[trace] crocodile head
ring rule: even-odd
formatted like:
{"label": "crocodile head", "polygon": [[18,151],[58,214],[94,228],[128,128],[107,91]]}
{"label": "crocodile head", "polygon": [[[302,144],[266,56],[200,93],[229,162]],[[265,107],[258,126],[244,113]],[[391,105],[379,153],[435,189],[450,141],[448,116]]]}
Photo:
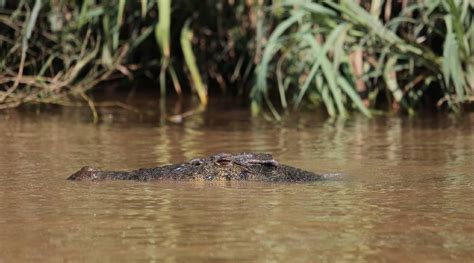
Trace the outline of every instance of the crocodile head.
{"label": "crocodile head", "polygon": [[263,177],[275,175],[276,169],[280,165],[277,161],[273,159],[270,154],[241,153],[237,154],[220,153],[204,158],[197,158],[173,167],[169,174],[172,177],[176,178],[179,173],[181,178],[212,180],[261,180]]}
{"label": "crocodile head", "polygon": [[311,172],[278,163],[270,154],[254,153],[243,153],[235,154],[222,153],[203,158],[197,158],[183,163],[152,168],[146,168],[128,172],[124,171],[102,171],[89,167],[85,167],[72,175],[67,179],[79,181],[119,180],[132,180],[145,181],[169,179],[174,180],[213,180],[222,181],[237,180],[283,182],[300,182],[320,180],[326,178],[324,175],[317,175]]}
{"label": "crocodile head", "polygon": [[84,166],[78,171],[73,174],[69,177],[68,176],[68,180],[77,180],[75,181],[90,180],[90,181],[97,180],[99,177],[99,173],[101,172],[97,169],[92,167],[86,166]]}

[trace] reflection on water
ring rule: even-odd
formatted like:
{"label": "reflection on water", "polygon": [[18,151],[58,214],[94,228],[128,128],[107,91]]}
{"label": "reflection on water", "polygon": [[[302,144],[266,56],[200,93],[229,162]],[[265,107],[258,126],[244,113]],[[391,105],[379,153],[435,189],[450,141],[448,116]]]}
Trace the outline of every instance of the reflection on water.
{"label": "reflection on water", "polygon": [[[247,113],[234,110],[216,115],[209,113],[192,117],[181,125],[156,125],[148,123],[116,123],[94,126],[68,113],[33,116],[0,114],[0,234],[0,262],[26,261],[131,261],[232,259],[258,261],[375,261],[469,261],[474,259],[474,173],[474,118],[473,114],[457,119],[445,116],[427,119],[379,118],[371,120],[361,118],[345,121],[320,121],[309,115],[302,114],[278,124],[249,118]],[[248,151],[270,152],[282,162],[317,172],[342,172],[348,175],[344,180],[301,184],[159,182],[155,183],[120,182],[86,183],[65,181],[66,177],[84,165],[93,165],[108,169],[132,169],[166,164],[223,151],[233,152]]]}

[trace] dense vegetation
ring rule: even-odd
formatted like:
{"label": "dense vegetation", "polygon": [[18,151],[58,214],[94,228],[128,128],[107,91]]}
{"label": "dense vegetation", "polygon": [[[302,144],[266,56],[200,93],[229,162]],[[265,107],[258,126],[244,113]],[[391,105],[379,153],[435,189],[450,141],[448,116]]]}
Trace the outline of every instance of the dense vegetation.
{"label": "dense vegetation", "polygon": [[160,88],[163,99],[172,90],[181,96],[191,90],[197,94],[201,104],[206,105],[210,91],[221,95],[225,91],[236,96],[248,96],[254,112],[264,109],[278,119],[287,108],[297,109],[302,102],[324,106],[329,116],[344,115],[355,109],[370,117],[371,109],[400,110],[411,113],[420,108],[436,106],[459,112],[464,105],[474,101],[474,5],[472,1],[450,0],[372,0],[309,1],[301,0],[249,0],[203,1],[167,0],[113,1],[91,0],[74,1],[58,0],[0,0],[0,108],[9,108],[24,104],[39,103],[70,104],[80,97],[94,108],[94,103],[88,94],[89,89],[97,89],[111,81],[134,83],[146,81]]}

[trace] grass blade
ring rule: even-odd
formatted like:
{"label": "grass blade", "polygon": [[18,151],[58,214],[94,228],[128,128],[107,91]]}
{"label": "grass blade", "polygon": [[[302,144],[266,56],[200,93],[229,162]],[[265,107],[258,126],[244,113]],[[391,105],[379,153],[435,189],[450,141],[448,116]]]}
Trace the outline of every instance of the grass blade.
{"label": "grass blade", "polygon": [[453,30],[452,19],[451,15],[446,15],[444,20],[445,20],[447,31],[446,39],[444,44],[443,57],[443,75],[446,87],[449,89],[452,81],[454,86],[458,101],[459,102],[465,100],[464,95],[465,80],[460,59],[459,48],[459,44],[456,40],[455,34]]}
{"label": "grass blade", "polygon": [[339,86],[351,99],[354,104],[355,104],[356,108],[366,116],[370,118],[371,114],[367,108],[362,101],[360,97],[354,89],[347,81],[344,77],[340,77],[336,79]]}
{"label": "grass blade", "polygon": [[[342,117],[346,117],[346,112],[345,108],[343,104],[342,96],[340,90],[337,86],[336,80],[338,76],[336,76],[336,71],[332,68],[331,64],[326,55],[320,55],[318,58],[318,62],[321,66],[322,70],[322,73],[324,76],[332,95],[339,113]],[[307,43],[312,43],[313,49],[317,50],[324,50],[314,39],[311,35],[306,35],[302,38],[304,38]]]}
{"label": "grass blade", "polygon": [[147,11],[147,4],[148,6],[147,0],[140,0],[141,6],[141,17],[144,18],[145,18]]}
{"label": "grass blade", "polygon": [[119,0],[118,7],[117,21],[117,25],[120,27],[122,25],[123,21],[123,17],[124,11],[126,0]]}
{"label": "grass blade", "polygon": [[[329,115],[329,116],[334,117],[336,116],[336,109],[335,109],[333,101],[329,93],[329,90],[327,85],[323,84],[321,87],[321,96],[325,105],[327,111]],[[319,87],[320,86],[316,87],[319,88]]]}
{"label": "grass blade", "polygon": [[397,77],[395,67],[397,61],[397,57],[390,57],[387,61],[385,65],[384,74],[384,79],[386,84],[388,88],[391,92],[396,102],[400,103],[402,99],[403,95],[403,93],[399,87],[397,80]]}
{"label": "grass blade", "polygon": [[305,35],[303,38],[312,48],[315,55],[314,62],[308,75],[305,82],[301,88],[298,96],[295,102],[295,107],[298,107],[303,98],[306,93],[311,81],[313,81],[314,77],[320,66],[329,49],[336,41],[338,37],[342,35],[342,31],[348,26],[344,24],[341,24],[332,31],[327,40],[325,44],[322,48],[313,36],[309,35]]}
{"label": "grass blade", "polygon": [[155,36],[157,41],[160,46],[162,53],[164,57],[170,57],[170,28],[171,6],[171,0],[157,0],[159,11],[159,21],[155,29]]}
{"label": "grass blade", "polygon": [[315,13],[319,15],[337,16],[337,13],[333,11],[333,10],[322,5],[317,3],[305,1],[306,0],[288,0],[281,3],[281,6],[289,6],[293,7],[294,6],[299,7],[306,10],[307,11]]}
{"label": "grass blade", "polygon": [[185,60],[187,66],[190,72],[193,85],[198,94],[200,101],[202,105],[207,105],[207,89],[203,82],[197,66],[196,60],[193,52],[191,43],[192,37],[192,33],[189,28],[189,21],[187,21],[181,32],[181,46]]}
{"label": "grass blade", "polygon": [[268,67],[271,60],[279,48],[279,39],[282,34],[289,28],[303,17],[303,13],[299,12],[294,14],[285,20],[277,26],[269,38],[265,47],[260,64],[256,67],[256,85],[252,88],[251,97],[259,103],[261,102],[261,96],[267,92],[267,81]]}

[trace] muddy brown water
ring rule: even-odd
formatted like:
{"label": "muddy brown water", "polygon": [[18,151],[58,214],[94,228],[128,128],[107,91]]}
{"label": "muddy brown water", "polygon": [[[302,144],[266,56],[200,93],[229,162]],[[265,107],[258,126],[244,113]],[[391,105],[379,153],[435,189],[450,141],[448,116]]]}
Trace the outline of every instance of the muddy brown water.
{"label": "muddy brown water", "polygon": [[[105,262],[196,261],[359,262],[370,261],[393,262],[473,262],[474,256],[474,113],[460,118],[441,116],[411,119],[396,117],[324,121],[306,113],[292,117],[278,124],[250,118],[244,110],[228,110],[189,117],[183,124],[167,124],[121,121],[112,114],[99,125],[93,125],[82,115],[65,110],[55,114],[31,114],[1,113],[0,119],[0,262]],[[133,169],[177,162],[218,152],[237,152],[241,151],[270,152],[281,162],[317,172],[341,172],[346,175],[342,180],[299,184],[176,182],[143,183],[137,182],[111,182],[91,183],[66,181],[66,177],[86,164],[108,169]]]}

